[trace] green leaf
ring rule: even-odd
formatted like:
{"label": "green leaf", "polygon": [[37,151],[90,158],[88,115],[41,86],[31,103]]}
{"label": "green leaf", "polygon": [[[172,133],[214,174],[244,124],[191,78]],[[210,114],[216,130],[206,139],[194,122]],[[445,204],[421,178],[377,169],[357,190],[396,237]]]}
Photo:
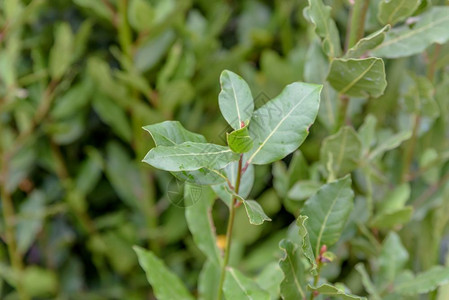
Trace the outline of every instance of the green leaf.
{"label": "green leaf", "polygon": [[74,38],[73,33],[68,23],[62,23],[55,27],[55,41],[53,46],[50,51],[49,70],[51,76],[53,80],[59,80],[65,73],[69,67],[72,62],[73,58],[74,46]]}
{"label": "green leaf", "polygon": [[265,300],[263,299],[269,300],[270,296],[267,292],[262,289],[251,279],[247,277],[237,270],[232,268],[228,267],[226,273],[223,289],[224,294],[226,299],[237,299],[241,300],[245,299],[252,300],[256,299]]}
{"label": "green leaf", "polygon": [[220,77],[221,91],[219,95],[219,104],[220,110],[223,116],[230,125],[235,130],[239,129],[248,124],[253,113],[254,105],[252,94],[246,82],[239,76],[231,71],[226,70],[222,72]]}
{"label": "green leaf", "polygon": [[278,262],[284,274],[284,279],[281,284],[281,295],[284,300],[302,299],[306,298],[305,284],[306,284],[305,268],[297,252],[297,246],[289,240],[284,239],[280,242],[279,246],[283,252],[283,258]]}
{"label": "green leaf", "polygon": [[291,199],[299,201],[305,200],[309,198],[315,194],[321,186],[321,183],[320,183],[316,181],[307,180],[303,180],[305,181],[300,181],[296,182],[293,186],[288,192],[287,196]]}
{"label": "green leaf", "polygon": [[390,229],[396,227],[396,226],[405,224],[409,222],[413,214],[413,206],[406,206],[406,207],[391,211],[384,212],[376,215],[370,223],[370,226],[375,228],[382,229]]}
{"label": "green leaf", "polygon": [[311,84],[296,82],[289,85],[276,97],[254,112],[252,120],[249,126],[250,134],[254,141],[254,147],[246,154],[249,156],[248,163],[259,164],[267,164],[281,159],[295,150],[300,146],[307,136],[309,131],[309,127],[313,124],[318,112],[320,97],[321,85]]}
{"label": "green leaf", "polygon": [[378,97],[382,95],[387,85],[384,64],[383,60],[379,58],[369,58],[365,59],[334,59],[331,64],[329,73],[327,79],[333,88],[335,88],[340,94],[344,94],[353,97]]}
{"label": "green leaf", "polygon": [[335,134],[324,139],[321,149],[320,157],[326,167],[331,163],[332,170],[337,177],[347,174],[357,168],[361,156],[362,144],[357,134],[353,128],[348,126],[344,126]]}
{"label": "green leaf", "polygon": [[379,21],[383,24],[388,24],[393,25],[405,19],[413,14],[413,13],[418,7],[422,0],[382,0],[379,4],[378,17]]}
{"label": "green leaf", "polygon": [[425,272],[418,274],[415,278],[411,278],[396,285],[394,291],[402,295],[408,296],[427,293],[448,282],[449,282],[449,267],[436,266]]}
{"label": "green leaf", "polygon": [[434,6],[419,16],[419,19],[412,29],[407,25],[401,26],[393,29],[388,32],[383,43],[378,46],[373,50],[372,54],[379,57],[394,58],[403,57],[418,54],[434,43],[443,44],[449,39],[449,32],[447,29],[449,26],[449,7],[445,6]]}
{"label": "green leaf", "polygon": [[317,35],[323,39],[322,45],[325,53],[331,58],[337,57],[341,55],[341,51],[339,35],[338,30],[335,23],[332,18],[331,13],[331,6],[325,6],[322,0],[308,0],[309,6],[304,9],[304,14],[307,19],[314,24]]}
{"label": "green leaf", "polygon": [[259,203],[253,200],[245,200],[241,198],[245,207],[245,209],[249,218],[250,223],[254,225],[259,225],[263,224],[264,221],[271,221],[271,220],[265,213]]}
{"label": "green leaf", "polygon": [[371,280],[367,271],[364,264],[362,263],[358,263],[355,267],[356,271],[360,274],[362,283],[365,289],[369,294],[372,300],[381,300],[381,298],[378,293],[377,289],[374,285],[374,284]]}
{"label": "green leaf", "polygon": [[408,252],[407,251],[402,244],[399,236],[394,232],[390,232],[383,242],[382,249],[378,259],[379,271],[377,275],[377,286],[383,288],[394,281],[394,280],[403,269],[409,258]]}
{"label": "green leaf", "polygon": [[302,241],[302,245],[301,245],[304,255],[307,259],[309,263],[311,266],[311,271],[314,276],[316,272],[317,265],[316,261],[311,242],[310,241],[309,234],[307,230],[307,221],[308,217],[303,215],[301,215],[297,218],[296,225],[298,226],[299,230],[299,237],[300,235]]}
{"label": "green leaf", "polygon": [[258,275],[255,280],[257,284],[265,290],[270,293],[271,299],[278,299],[280,292],[280,285],[284,278],[283,273],[277,262],[271,262],[265,266],[263,270]]}
{"label": "green leaf", "polygon": [[155,17],[155,12],[154,10],[148,1],[140,0],[132,0],[129,5],[128,14],[128,19],[132,27],[138,31],[151,30]]}
{"label": "green leaf", "polygon": [[216,299],[218,294],[218,285],[220,278],[220,266],[214,263],[209,260],[207,260],[204,264],[198,279],[198,290],[199,296],[198,294],[200,300],[205,300]]}
{"label": "green leaf", "polygon": [[347,58],[359,58],[382,43],[385,37],[385,33],[392,27],[390,25],[386,25],[386,26],[359,40],[352,48],[348,50],[344,57]]}
{"label": "green leaf", "polygon": [[253,146],[253,141],[250,136],[248,131],[248,127],[246,126],[242,128],[226,134],[227,142],[231,150],[237,153],[244,153],[250,151]]}
{"label": "green leaf", "polygon": [[50,269],[46,269],[36,266],[28,266],[21,274],[21,281],[25,290],[29,296],[37,297],[41,297],[55,294],[58,288],[58,276],[54,271]]}
{"label": "green leaf", "polygon": [[[158,146],[172,146],[184,143],[185,142],[192,142],[205,143],[207,142],[204,136],[188,131],[177,121],[165,121],[160,123],[145,126],[142,128],[150,133],[157,147]],[[226,180],[223,175],[219,172],[205,168],[194,171],[190,171],[172,172],[173,175],[180,180],[198,184],[209,185],[214,184],[218,184]]]}
{"label": "green leaf", "polygon": [[318,292],[319,294],[336,297],[341,299],[350,300],[356,300],[367,299],[364,297],[357,296],[351,294],[332,285],[328,284],[322,284],[322,285],[315,287],[308,285],[307,289],[311,291]]}
{"label": "green leaf", "polygon": [[185,142],[190,142],[205,143],[207,142],[204,136],[189,131],[184,128],[179,121],[166,121],[159,123],[145,126],[142,128],[150,133],[157,147],[158,146],[172,146],[184,143]]}
{"label": "green leaf", "polygon": [[383,154],[388,151],[398,147],[400,145],[411,137],[412,133],[411,131],[402,131],[387,138],[379,141],[379,142],[376,146],[370,153],[368,158],[371,160]]}
{"label": "green leaf", "polygon": [[93,106],[96,112],[99,116],[101,120],[112,128],[119,137],[128,142],[130,142],[132,137],[132,129],[127,116],[124,110],[112,100],[107,96],[97,93],[94,97]]}
{"label": "green leaf", "polygon": [[301,213],[309,217],[306,227],[315,256],[318,257],[320,249],[322,245],[330,246],[337,242],[353,207],[353,202],[354,194],[351,188],[351,177],[348,175],[343,178],[333,182],[323,185],[314,196],[307,200]]}
{"label": "green leaf", "polygon": [[439,116],[440,111],[437,103],[434,98],[434,92],[435,90],[431,81],[427,78],[423,76],[418,76],[412,73],[409,73],[409,76],[407,76],[405,81],[408,86],[407,91],[404,96],[404,103],[406,108],[408,112],[410,112],[434,119]]}
{"label": "green leaf", "polygon": [[358,135],[362,144],[362,155],[365,155],[369,150],[374,143],[375,145],[376,139],[375,133],[377,122],[377,118],[370,114],[366,116],[364,122],[360,127],[358,131]]}
{"label": "green leaf", "polygon": [[185,299],[194,299],[183,284],[181,280],[166,267],[162,261],[151,252],[137,246],[132,247],[137,254],[140,266],[145,270],[148,282],[152,285],[153,291],[158,300]]}
{"label": "green leaf", "polygon": [[231,162],[239,159],[239,154],[233,152],[228,147],[207,143],[186,142],[181,144],[173,146],[159,146],[154,148],[148,152],[143,161],[157,168],[167,171],[191,171],[205,168],[218,170],[223,168]]}
{"label": "green leaf", "polygon": [[198,247],[208,258],[212,262],[219,266],[221,265],[222,258],[216,243],[216,239],[215,228],[213,222],[211,210],[215,199],[215,196],[210,187],[200,187],[188,184],[186,184],[184,188],[184,197],[189,198],[192,194],[190,190],[201,188],[201,193],[199,199],[192,199],[195,204],[187,207],[185,213],[186,218],[189,229],[193,237],[195,243]]}

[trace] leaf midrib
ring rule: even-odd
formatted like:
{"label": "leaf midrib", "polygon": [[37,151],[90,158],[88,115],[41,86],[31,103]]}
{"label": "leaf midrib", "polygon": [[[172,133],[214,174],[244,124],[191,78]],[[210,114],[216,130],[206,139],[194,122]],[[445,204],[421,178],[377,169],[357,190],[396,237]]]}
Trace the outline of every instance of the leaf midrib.
{"label": "leaf midrib", "polygon": [[[311,95],[315,90],[315,89],[306,95],[295,105],[293,107],[280,121],[270,133],[267,137],[257,149],[251,156],[248,160],[248,164],[251,163],[254,158],[260,151],[265,145],[268,141],[283,123],[299,105],[303,103],[305,99]],[[261,109],[265,107],[261,107],[260,109]]]}
{"label": "leaf midrib", "polygon": [[297,278],[293,264],[289,255],[287,253],[287,258],[289,262],[289,264],[291,268],[295,283],[296,286],[302,297],[303,298],[305,298],[305,294]]}
{"label": "leaf midrib", "polygon": [[449,15],[447,15],[447,16],[423,26],[415,30],[411,30],[407,33],[403,35],[397,37],[386,42],[381,44],[374,49],[372,50],[375,51],[382,48],[383,48],[387,46],[398,42],[409,37],[419,33],[426,30],[430,27],[434,26],[449,19]]}
{"label": "leaf midrib", "polygon": [[358,82],[372,69],[374,65],[378,60],[376,59],[374,59],[370,66],[365,70],[358,76],[352,81],[343,89],[339,92],[342,94],[346,93],[349,90]]}
{"label": "leaf midrib", "polygon": [[236,277],[233,269],[229,269],[228,271],[232,276],[239,287],[247,297],[248,299],[253,300],[253,299],[248,293],[244,286],[242,286],[240,282],[237,277]]}
{"label": "leaf midrib", "polygon": [[331,206],[326,214],[323,222],[321,228],[320,226],[320,231],[318,236],[317,239],[316,249],[315,254],[317,258],[319,254],[319,250],[323,233],[324,233],[324,229],[326,228],[327,222],[330,215],[334,206],[339,198],[341,193],[344,188],[342,187],[340,187],[340,189],[337,195],[334,199]]}

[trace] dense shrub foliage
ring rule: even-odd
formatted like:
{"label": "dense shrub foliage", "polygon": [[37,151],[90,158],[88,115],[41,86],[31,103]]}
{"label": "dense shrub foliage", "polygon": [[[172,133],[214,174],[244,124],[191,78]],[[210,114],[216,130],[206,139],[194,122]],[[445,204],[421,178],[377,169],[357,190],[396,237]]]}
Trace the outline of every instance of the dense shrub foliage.
{"label": "dense shrub foliage", "polygon": [[449,299],[449,0],[278,0],[274,1],[176,0],[5,0],[0,2],[0,299],[220,299],[409,299]]}

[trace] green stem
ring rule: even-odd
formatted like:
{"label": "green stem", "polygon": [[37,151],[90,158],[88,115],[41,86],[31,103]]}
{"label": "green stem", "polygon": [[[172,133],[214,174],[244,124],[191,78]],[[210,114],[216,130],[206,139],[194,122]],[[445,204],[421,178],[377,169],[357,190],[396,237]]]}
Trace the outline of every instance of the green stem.
{"label": "green stem", "polygon": [[365,20],[367,12],[369,5],[369,0],[355,0],[355,3],[353,7],[351,12],[350,23],[348,30],[348,36],[346,46],[346,50],[352,47],[362,38],[364,34],[364,30]]}
{"label": "green stem", "polygon": [[[235,212],[236,208],[235,206],[237,198],[234,196],[231,201],[230,210],[227,228],[226,237],[226,245],[224,251],[224,256],[219,284],[217,300],[222,300],[223,291],[222,293],[226,270],[227,266],[229,262],[230,250],[231,249],[232,233],[235,216]],[[243,155],[241,155],[239,161],[236,181],[235,186],[235,193],[238,194],[239,190],[242,172],[242,165]]]}

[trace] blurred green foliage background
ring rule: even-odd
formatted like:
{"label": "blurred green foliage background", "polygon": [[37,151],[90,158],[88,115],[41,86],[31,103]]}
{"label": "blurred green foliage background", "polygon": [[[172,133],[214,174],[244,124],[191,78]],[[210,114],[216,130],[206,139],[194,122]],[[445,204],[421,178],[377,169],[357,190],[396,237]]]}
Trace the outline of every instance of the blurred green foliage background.
{"label": "blurred green foliage background", "polygon": [[[168,120],[179,120],[187,129],[204,134],[210,142],[224,144],[227,126],[218,109],[219,75],[223,69],[233,70],[248,81],[258,107],[278,94],[285,85],[294,81],[323,82],[327,72],[327,62],[313,29],[304,18],[303,11],[308,1],[288,0],[265,1],[155,0],[5,0],[0,2],[0,118],[1,188],[0,299],[18,299],[14,286],[21,283],[29,295],[36,299],[154,299],[131,245],[140,245],[151,249],[194,291],[204,258],[188,233],[183,208],[171,205],[166,192],[173,184],[171,175],[151,168],[140,161],[154,144],[142,126]],[[278,185],[292,186],[295,182],[273,182],[271,166],[258,166],[252,197],[260,202],[274,222],[257,227],[249,225],[244,212],[238,210],[232,261],[248,273],[259,270],[278,256],[278,244],[295,218],[295,202],[307,198],[289,199]],[[360,125],[368,112],[376,117],[380,125],[390,129],[381,134],[387,135],[397,129],[400,89],[405,67],[412,66],[419,71],[425,67],[424,57],[419,56],[387,63],[388,88],[385,95],[374,101],[363,100],[352,102],[349,110],[354,124]],[[335,100],[324,105],[308,139],[296,155],[311,164],[318,161],[322,139],[333,133],[339,103]],[[325,272],[331,278],[343,281],[356,291],[362,286],[352,269],[357,260],[366,257],[352,248],[373,251],[361,237],[353,246],[340,251],[341,261]],[[348,1],[328,1],[340,32],[344,34],[348,17]],[[398,169],[394,166],[400,153],[392,153],[379,171],[392,184],[398,182]],[[224,234],[227,210],[223,204],[217,204],[213,211],[217,233]],[[433,220],[428,214],[438,214],[439,201],[421,210],[420,220],[430,233]],[[378,1],[372,1],[365,28],[368,33],[380,28],[375,13]],[[438,261],[437,249],[433,256],[418,257],[411,263],[419,270]],[[426,249],[415,243],[414,225],[410,225],[408,244],[412,252],[420,253]],[[438,68],[443,68],[449,60],[449,48],[444,44]],[[434,182],[421,181],[412,194],[417,197]],[[438,153],[447,148],[447,142],[441,140],[431,146]],[[274,168],[275,177],[286,173],[285,164],[281,163]],[[354,236],[355,224],[346,233],[346,241]],[[14,253],[8,253],[6,242],[14,244]],[[445,229],[445,223],[438,223],[441,238]],[[433,144],[432,135],[423,136],[423,140]],[[429,0],[421,5],[431,5]]]}

